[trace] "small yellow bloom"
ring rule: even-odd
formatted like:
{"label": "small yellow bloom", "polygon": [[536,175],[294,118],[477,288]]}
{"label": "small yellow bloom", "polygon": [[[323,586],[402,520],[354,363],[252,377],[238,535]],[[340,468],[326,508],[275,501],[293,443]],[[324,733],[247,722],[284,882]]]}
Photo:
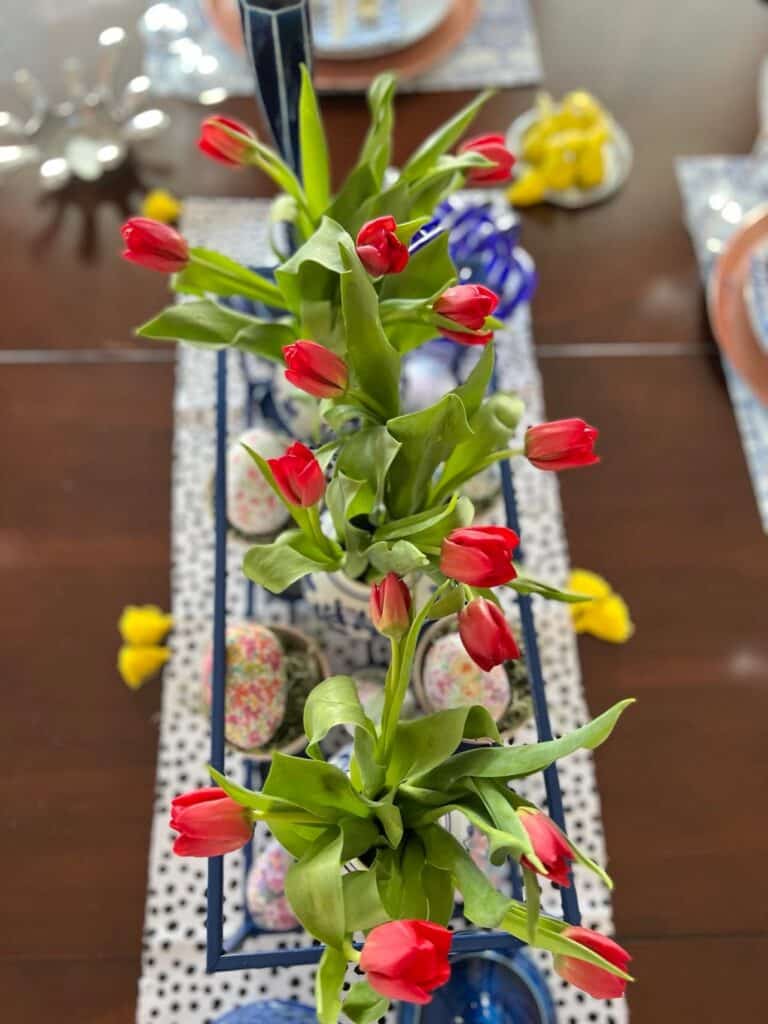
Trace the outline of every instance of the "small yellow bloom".
{"label": "small yellow bloom", "polygon": [[181,203],[177,198],[167,191],[162,189],[155,189],[147,193],[142,200],[141,209],[141,215],[168,224],[177,221],[181,212]]}
{"label": "small yellow bloom", "polygon": [[125,684],[132,689],[137,689],[154,677],[169,659],[170,653],[168,647],[158,646],[133,646],[123,645],[118,652],[117,668]]}
{"label": "small yellow bloom", "polygon": [[577,633],[587,633],[605,641],[613,643],[626,643],[634,633],[634,626],[631,620],[629,609],[622,597],[612,591],[610,584],[600,576],[589,571],[576,569],[572,571],[568,583],[568,589],[576,593],[590,596],[592,600],[570,606],[574,628]]}
{"label": "small yellow bloom", "polygon": [[126,644],[138,646],[152,646],[160,643],[173,626],[173,617],[155,605],[133,606],[129,605],[125,607],[118,622],[118,628],[121,635]]}

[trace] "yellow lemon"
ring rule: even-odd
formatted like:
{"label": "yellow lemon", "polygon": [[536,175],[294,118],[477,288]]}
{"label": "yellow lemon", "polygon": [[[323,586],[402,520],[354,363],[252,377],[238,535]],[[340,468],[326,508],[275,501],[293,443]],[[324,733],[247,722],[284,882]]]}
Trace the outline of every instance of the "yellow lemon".
{"label": "yellow lemon", "polygon": [[129,605],[125,607],[118,622],[118,629],[123,639],[127,644],[139,646],[149,646],[157,644],[162,641],[173,625],[173,617],[155,605],[133,606]]}
{"label": "yellow lemon", "polygon": [[546,183],[541,172],[534,168],[529,168],[511,185],[507,192],[508,199],[514,206],[527,206],[540,202],[544,197],[546,190]]}
{"label": "yellow lemon", "polygon": [[141,215],[165,223],[171,223],[178,220],[181,210],[181,204],[179,200],[166,190],[156,189],[147,193],[142,200],[141,209]]}
{"label": "yellow lemon", "polygon": [[154,677],[168,660],[170,652],[168,648],[160,646],[126,646],[120,648],[118,653],[117,666],[120,675],[126,685],[133,689],[137,689]]}

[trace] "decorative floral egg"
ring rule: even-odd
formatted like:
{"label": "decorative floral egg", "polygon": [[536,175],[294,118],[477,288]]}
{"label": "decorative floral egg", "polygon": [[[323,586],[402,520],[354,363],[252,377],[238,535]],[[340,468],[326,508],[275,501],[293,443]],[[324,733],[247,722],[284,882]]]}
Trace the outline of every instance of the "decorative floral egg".
{"label": "decorative floral egg", "polygon": [[[243,750],[260,749],[273,737],[285,714],[287,687],[283,652],[277,637],[266,627],[250,622],[228,624],[226,635],[227,659],[225,702],[225,735],[228,742]],[[203,693],[206,704],[210,705],[213,658],[212,647],[203,658],[202,673]]]}
{"label": "decorative floral egg", "polygon": [[510,701],[510,685],[505,669],[500,665],[487,672],[480,669],[465,651],[459,633],[447,633],[437,638],[429,647],[424,658],[422,670],[422,684],[426,700],[430,707],[436,711],[463,706],[477,704],[485,706],[496,721],[502,717]]}
{"label": "decorative floral egg", "polygon": [[501,492],[501,475],[498,465],[493,465],[471,478],[462,485],[462,492],[475,503],[487,503],[491,501]]}
{"label": "decorative floral egg", "polygon": [[273,838],[260,854],[255,857],[246,881],[246,905],[255,923],[262,929],[270,931],[285,931],[296,927],[298,923],[285,894],[285,876],[295,859]]}
{"label": "decorative floral egg", "polygon": [[248,536],[267,536],[279,530],[290,518],[285,507],[275,494],[248,453],[243,447],[243,442],[266,459],[282,456],[291,441],[262,425],[245,431],[229,448],[227,458],[227,514],[229,522],[235,529]]}

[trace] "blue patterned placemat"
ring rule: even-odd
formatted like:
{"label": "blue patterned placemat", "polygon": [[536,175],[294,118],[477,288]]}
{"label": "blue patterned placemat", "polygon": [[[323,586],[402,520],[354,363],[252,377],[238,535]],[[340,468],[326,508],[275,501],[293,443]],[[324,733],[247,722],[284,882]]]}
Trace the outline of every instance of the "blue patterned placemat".
{"label": "blue patterned placemat", "polygon": [[[768,201],[768,161],[754,157],[713,156],[709,157],[687,157],[678,159],[676,167],[678,179],[684,202],[686,223],[692,238],[703,280],[706,284],[714,264],[728,239],[739,226],[745,215],[756,206]],[[768,533],[768,409],[761,404],[727,361],[723,359],[723,368],[741,437],[764,530]]]}
{"label": "blue patterned placemat", "polygon": [[[142,28],[145,45],[144,71],[152,78],[155,93],[164,95],[215,102],[229,95],[251,95],[253,88],[252,75],[243,56],[234,55],[203,16],[199,0],[172,0],[162,5],[163,27],[150,32],[146,24],[158,24],[159,13],[143,19]],[[403,82],[403,91],[436,91],[528,85],[541,81],[542,71],[538,43],[527,0],[481,0],[481,10],[471,32],[448,58],[423,76]]]}

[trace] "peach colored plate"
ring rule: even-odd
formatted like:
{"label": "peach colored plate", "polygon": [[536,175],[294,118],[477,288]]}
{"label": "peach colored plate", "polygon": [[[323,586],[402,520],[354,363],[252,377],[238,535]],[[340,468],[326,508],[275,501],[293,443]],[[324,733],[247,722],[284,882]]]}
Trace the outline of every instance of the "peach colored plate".
{"label": "peach colored plate", "polygon": [[[384,71],[394,71],[402,81],[418,76],[447,56],[462,40],[472,27],[478,12],[479,0],[455,0],[446,16],[434,30],[418,41],[400,50],[377,57],[368,57],[358,61],[317,58],[314,63],[314,78],[317,89],[325,91],[364,91],[376,75]],[[236,52],[243,52],[243,42],[237,5],[230,0],[204,0],[206,15],[227,44]]]}
{"label": "peach colored plate", "polygon": [[717,342],[730,363],[748,385],[762,404],[768,406],[768,355],[762,350],[752,327],[744,293],[750,267],[750,258],[756,247],[768,241],[768,205],[758,207],[748,214],[737,232],[732,236],[718,260],[709,282],[707,297],[710,323]]}

